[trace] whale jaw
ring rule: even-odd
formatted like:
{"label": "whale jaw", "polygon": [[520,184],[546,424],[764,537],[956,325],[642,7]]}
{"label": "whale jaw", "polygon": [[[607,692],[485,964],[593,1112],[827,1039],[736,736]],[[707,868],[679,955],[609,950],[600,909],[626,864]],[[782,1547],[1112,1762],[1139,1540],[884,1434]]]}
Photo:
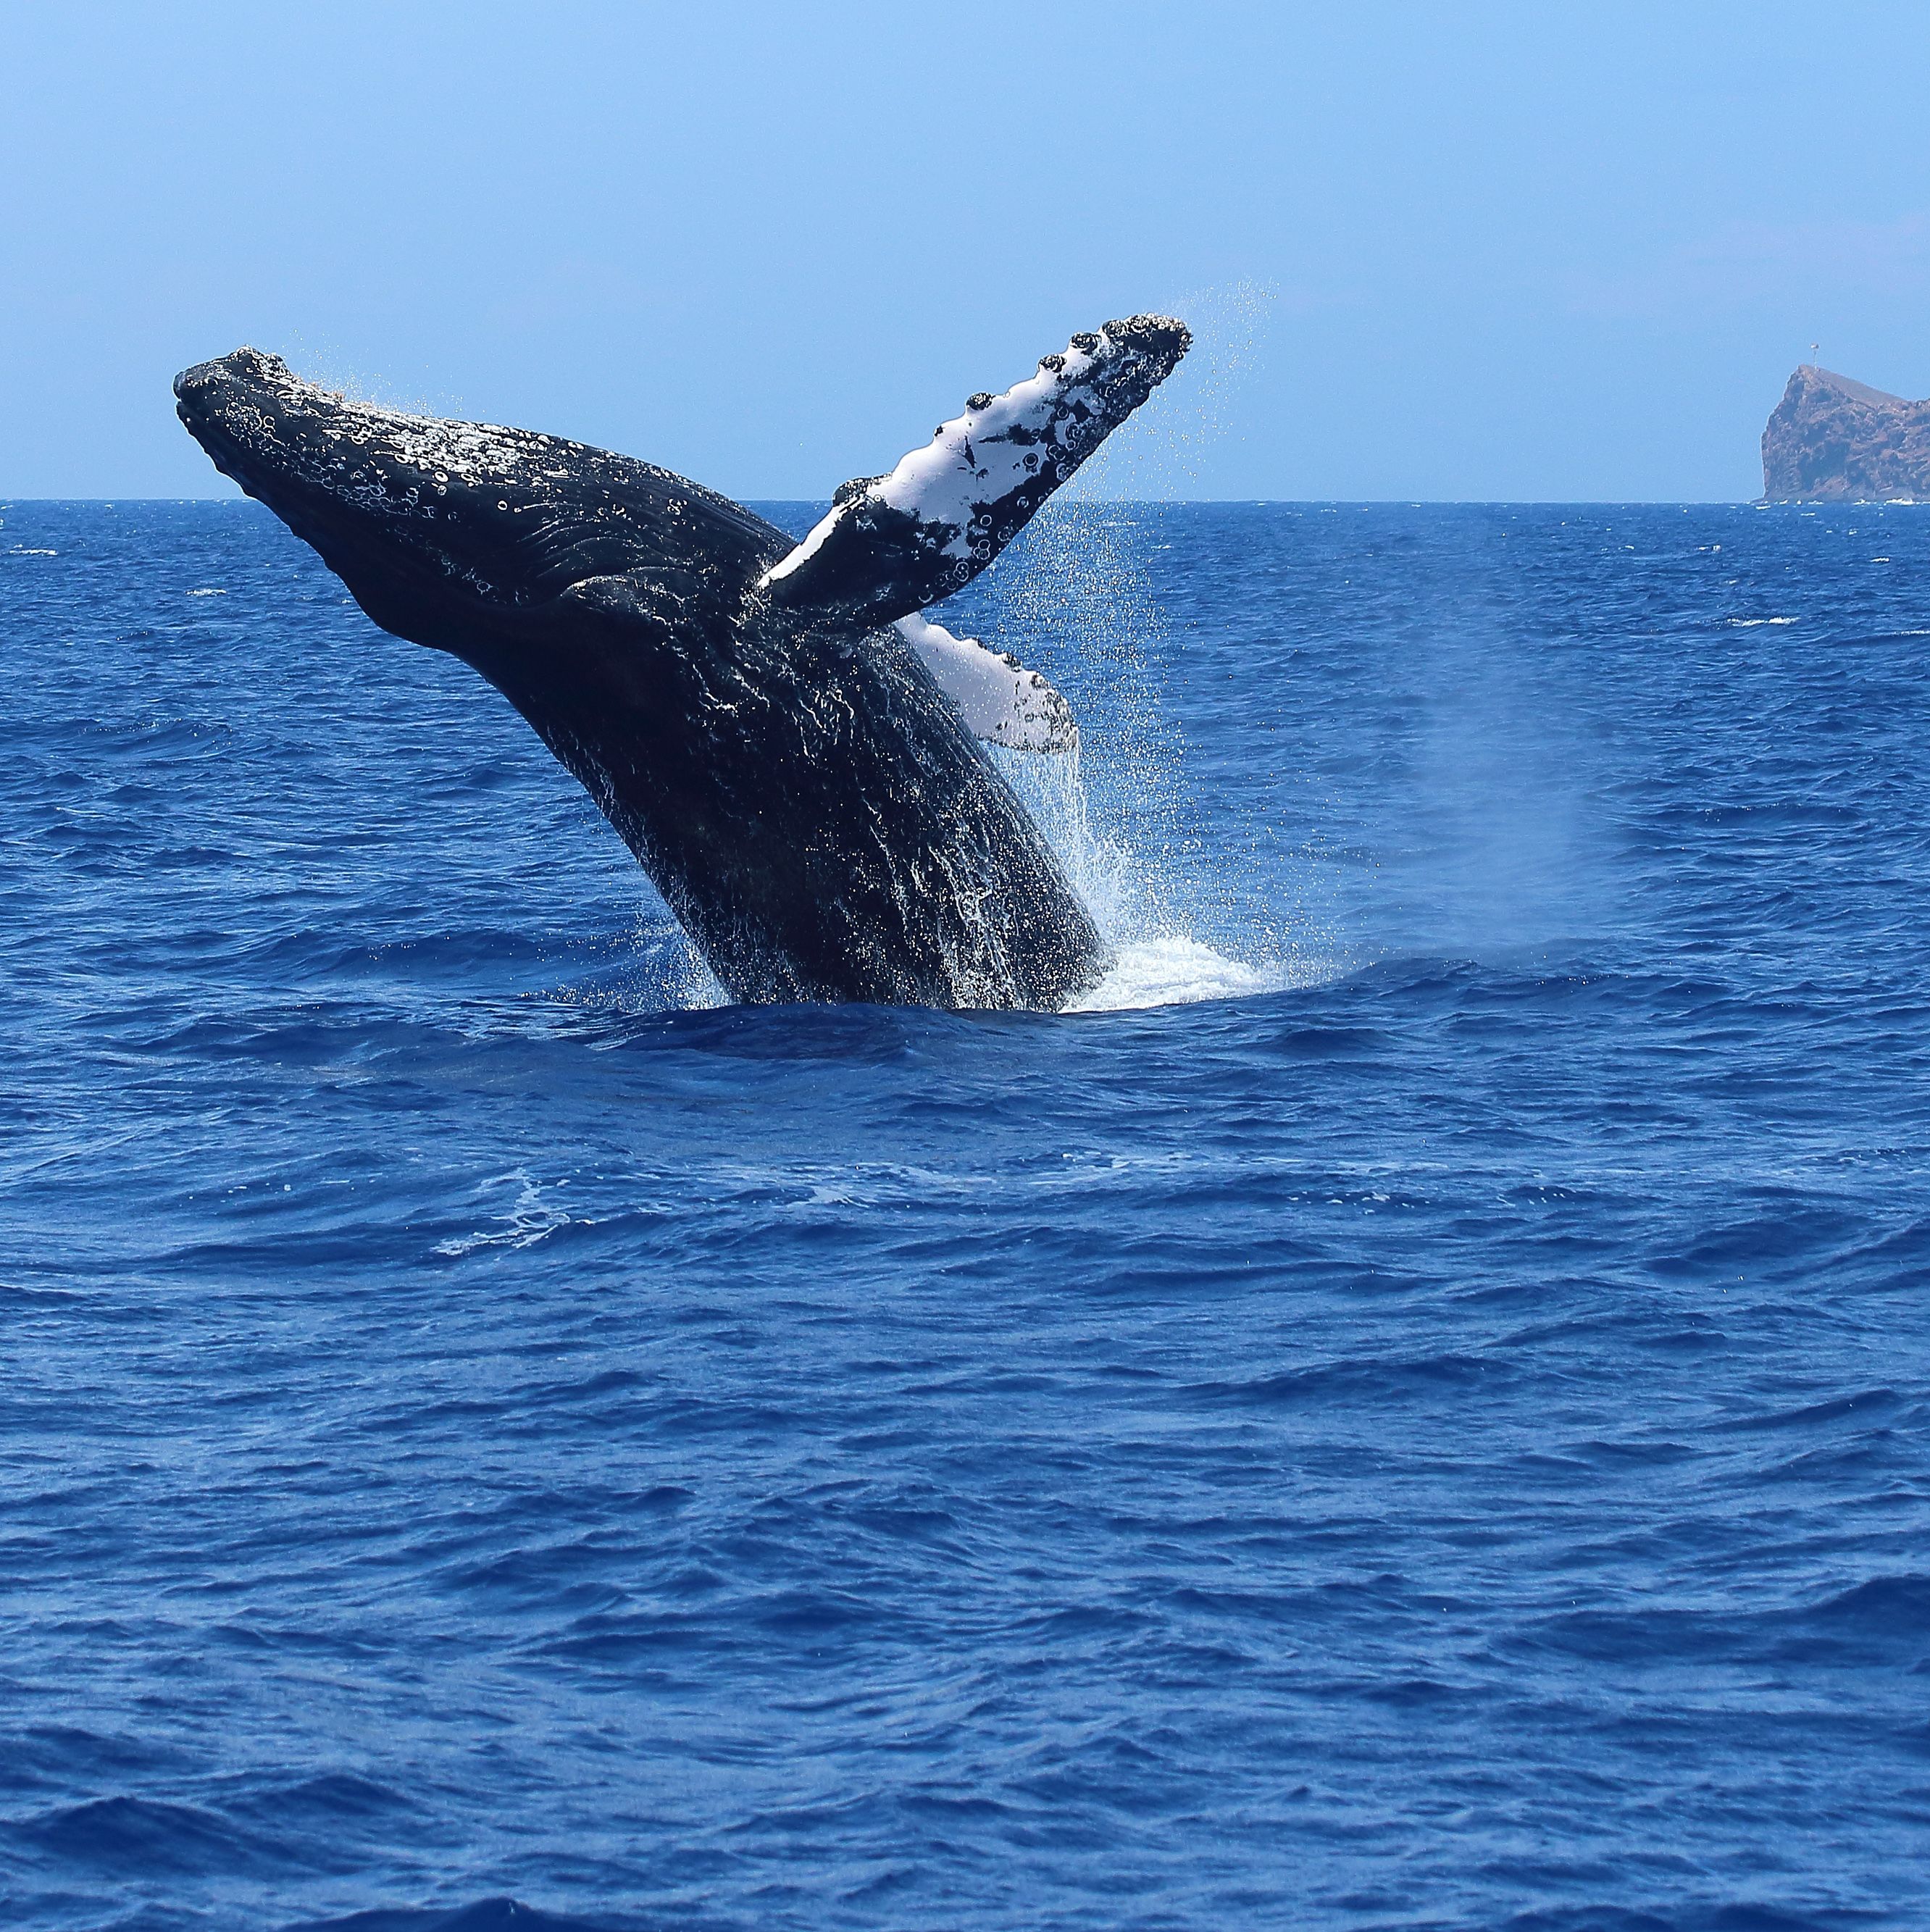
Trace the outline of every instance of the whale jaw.
{"label": "whale jaw", "polygon": [[184,371],[174,382],[178,416],[218,468],[317,549],[384,626],[429,643],[407,615],[413,605],[511,609],[533,602],[536,591],[516,544],[518,514],[527,508],[534,451],[524,434],[447,423],[359,403],[296,376],[280,358],[245,348]]}
{"label": "whale jaw", "polygon": [[470,656],[467,643],[596,579],[632,574],[650,593],[700,623],[740,607],[746,585],[788,546],[780,532],[727,499],[665,470],[538,432],[421,416],[352,399],[296,376],[279,357],[245,347],[183,372],[174,382],[178,416],[218,467],[319,551],[377,624],[413,640]]}

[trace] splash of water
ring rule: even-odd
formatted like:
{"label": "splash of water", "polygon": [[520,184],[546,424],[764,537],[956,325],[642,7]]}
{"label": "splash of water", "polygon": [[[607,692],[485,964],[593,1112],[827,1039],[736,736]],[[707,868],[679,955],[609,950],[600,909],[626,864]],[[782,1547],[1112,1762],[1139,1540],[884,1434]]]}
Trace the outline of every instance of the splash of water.
{"label": "splash of water", "polygon": [[348,400],[412,415],[458,420],[463,414],[462,398],[452,394],[434,394],[362,366],[332,336],[312,335],[297,328],[289,332],[276,350],[292,368],[302,372],[305,378]]}
{"label": "splash of water", "polygon": [[1112,970],[1076,1010],[1103,1010],[1240,997],[1332,977],[1334,950],[1271,928],[1226,930],[1234,893],[1196,873],[1201,844],[1186,784],[1184,739],[1160,703],[1161,664],[1171,660],[1172,628],[1155,592],[1151,560],[1165,548],[1159,502],[1192,494],[1203,453],[1235,420],[1232,398],[1253,361],[1271,293],[1248,283],[1199,293],[1171,307],[1193,326],[1196,344],[1180,374],[1059,494],[989,574],[983,597],[994,629],[1049,665],[1081,722],[1082,749],[1052,758],[994,752],[995,762],[1031,812],[1115,953]]}
{"label": "splash of water", "polygon": [[[1082,748],[1052,756],[984,748],[1038,824],[1114,955],[1106,978],[1073,1010],[1097,1012],[1241,997],[1329,979],[1340,969],[1334,949],[1231,913],[1235,891],[1197,874],[1200,839],[1184,782],[1185,742],[1159,698],[1172,629],[1155,593],[1151,560],[1164,547],[1158,505],[1196,494],[1204,453],[1235,428],[1238,391],[1253,365],[1272,291],[1241,282],[1197,292],[1164,307],[1191,326],[1196,344],[1180,370],[1044,508],[983,578],[938,609],[941,620],[962,635],[984,636],[1048,668],[1079,719]],[[727,1004],[728,998],[687,941],[674,961],[659,954],[650,975],[653,991],[685,1009]]]}
{"label": "splash of water", "polygon": [[1179,890],[1173,853],[1164,848],[1144,853],[1093,808],[1079,752],[1052,757],[999,754],[996,760],[1034,818],[1112,951],[1112,963],[1101,982],[1066,1009],[1076,1012],[1108,1012],[1241,998],[1329,981],[1346,968],[1333,949],[1271,929],[1217,938],[1254,957],[1223,951],[1199,935],[1203,909]]}
{"label": "splash of water", "polygon": [[1209,453],[1227,440],[1238,438],[1247,413],[1241,401],[1247,384],[1258,367],[1277,293],[1269,284],[1242,280],[1182,292],[1154,306],[1186,321],[1194,340],[1185,359],[1123,432],[1116,432],[1054,499],[1061,503],[1147,502],[1197,498]]}

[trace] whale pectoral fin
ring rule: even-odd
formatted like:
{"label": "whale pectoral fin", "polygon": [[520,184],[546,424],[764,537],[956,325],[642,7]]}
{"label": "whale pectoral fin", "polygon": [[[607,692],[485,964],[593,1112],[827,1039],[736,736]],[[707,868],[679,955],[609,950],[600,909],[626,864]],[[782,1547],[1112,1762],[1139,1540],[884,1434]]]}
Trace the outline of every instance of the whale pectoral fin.
{"label": "whale pectoral fin", "polygon": [[1001,395],[974,394],[962,415],[939,426],[930,444],[905,456],[890,473],[845,485],[827,515],[758,582],[779,607],[847,619],[872,627],[908,616],[954,591],[987,566],[1040,506],[1171,372],[1191,343],[1185,326],[1168,318],[1140,315],[1074,338],[1065,352],[1043,358],[1035,375]]}
{"label": "whale pectoral fin", "polygon": [[915,615],[898,620],[896,628],[956,706],[968,730],[982,740],[1020,750],[1054,754],[1077,749],[1077,727],[1065,699],[1046,680],[973,639],[960,639],[941,626]]}

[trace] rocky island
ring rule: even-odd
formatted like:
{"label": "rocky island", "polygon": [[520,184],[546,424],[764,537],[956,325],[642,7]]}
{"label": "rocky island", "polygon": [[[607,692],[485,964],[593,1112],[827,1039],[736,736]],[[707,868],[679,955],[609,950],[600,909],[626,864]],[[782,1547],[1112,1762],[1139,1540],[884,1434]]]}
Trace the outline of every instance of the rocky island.
{"label": "rocky island", "polygon": [[1797,368],[1765,428],[1761,443],[1766,501],[1911,500],[1930,502],[1930,400],[1913,401],[1881,392],[1811,364]]}

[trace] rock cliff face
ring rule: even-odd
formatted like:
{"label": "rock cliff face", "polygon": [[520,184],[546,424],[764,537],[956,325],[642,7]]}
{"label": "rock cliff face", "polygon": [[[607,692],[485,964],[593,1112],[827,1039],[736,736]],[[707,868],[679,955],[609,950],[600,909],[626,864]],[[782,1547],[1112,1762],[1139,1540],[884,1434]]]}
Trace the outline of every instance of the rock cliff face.
{"label": "rock cliff face", "polygon": [[1814,364],[1796,368],[1761,438],[1765,498],[1769,500],[1912,500],[1930,502],[1930,400],[1912,401],[1878,391]]}

